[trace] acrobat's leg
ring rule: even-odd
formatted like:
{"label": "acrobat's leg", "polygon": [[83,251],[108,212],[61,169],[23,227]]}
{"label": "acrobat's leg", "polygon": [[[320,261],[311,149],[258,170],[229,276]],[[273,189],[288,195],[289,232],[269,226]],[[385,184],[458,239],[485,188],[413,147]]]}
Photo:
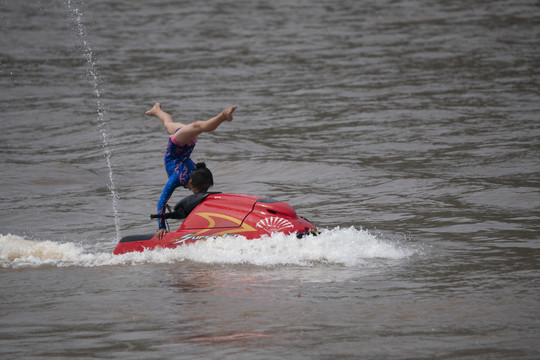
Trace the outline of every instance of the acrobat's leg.
{"label": "acrobat's leg", "polygon": [[167,132],[171,135],[175,133],[179,128],[185,126],[184,124],[176,122],[173,120],[172,116],[161,109],[161,103],[157,103],[150,109],[145,113],[149,116],[155,116],[159,118],[162,122]]}

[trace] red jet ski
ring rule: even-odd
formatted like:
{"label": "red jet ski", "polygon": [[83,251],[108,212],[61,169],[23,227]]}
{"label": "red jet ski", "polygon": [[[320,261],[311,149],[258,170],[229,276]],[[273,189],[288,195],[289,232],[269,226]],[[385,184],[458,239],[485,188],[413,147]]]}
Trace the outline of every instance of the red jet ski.
{"label": "red jet ski", "polygon": [[180,245],[192,243],[196,241],[205,240],[211,237],[232,236],[240,235],[248,239],[254,239],[277,232],[288,234],[296,233],[298,237],[317,233],[317,229],[305,219],[298,216],[293,208],[286,203],[267,198],[255,196],[238,194],[206,193],[195,198],[196,203],[192,203],[187,211],[177,204],[174,212],[158,215],[151,215],[151,218],[185,218],[178,230],[165,233],[160,241],[154,234],[132,235],[122,238],[114,250],[114,254],[122,254],[130,252],[140,252],[157,248],[174,248]]}

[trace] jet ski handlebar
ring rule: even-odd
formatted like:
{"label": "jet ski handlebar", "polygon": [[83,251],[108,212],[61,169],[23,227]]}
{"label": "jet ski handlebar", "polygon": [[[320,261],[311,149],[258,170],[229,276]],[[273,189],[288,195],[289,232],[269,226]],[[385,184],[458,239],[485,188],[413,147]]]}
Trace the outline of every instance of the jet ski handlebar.
{"label": "jet ski handlebar", "polygon": [[179,214],[178,214],[175,212],[168,212],[170,213],[160,214],[152,214],[150,215],[150,219],[180,219]]}

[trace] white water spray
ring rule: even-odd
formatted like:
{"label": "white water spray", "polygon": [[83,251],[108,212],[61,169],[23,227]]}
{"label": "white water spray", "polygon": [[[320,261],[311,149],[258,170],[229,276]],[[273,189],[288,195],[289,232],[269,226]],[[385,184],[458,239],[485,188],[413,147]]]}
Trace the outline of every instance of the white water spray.
{"label": "white water spray", "polygon": [[187,261],[214,265],[231,264],[249,264],[259,266],[270,266],[291,265],[315,267],[320,265],[331,266],[361,267],[375,265],[388,266],[389,262],[402,260],[423,253],[422,249],[410,244],[384,240],[363,229],[347,228],[322,229],[318,236],[309,236],[299,239],[294,235],[275,234],[271,236],[250,240],[240,237],[226,237],[211,239],[177,247],[173,249],[159,249],[115,255],[110,252],[102,252],[102,246],[94,243],[94,250],[85,248],[79,244],[28,240],[15,235],[0,235],[0,268],[17,268],[47,266],[56,266],[60,267],[73,266],[91,267],[98,266],[176,263]]}
{"label": "white water spray", "polygon": [[75,20],[79,38],[80,38],[83,44],[83,55],[88,67],[88,75],[92,84],[97,106],[97,118],[98,128],[102,137],[102,145],[108,169],[109,177],[109,182],[108,187],[112,197],[112,203],[117,241],[121,239],[118,206],[118,194],[116,190],[112,165],[112,148],[109,139],[110,130],[108,121],[105,117],[105,111],[103,103],[101,99],[101,91],[99,87],[99,77],[97,69],[98,67],[94,57],[93,51],[87,39],[87,33],[83,21],[83,17],[81,12],[78,7],[72,5],[71,0],[67,0],[67,6],[70,12],[73,16]]}

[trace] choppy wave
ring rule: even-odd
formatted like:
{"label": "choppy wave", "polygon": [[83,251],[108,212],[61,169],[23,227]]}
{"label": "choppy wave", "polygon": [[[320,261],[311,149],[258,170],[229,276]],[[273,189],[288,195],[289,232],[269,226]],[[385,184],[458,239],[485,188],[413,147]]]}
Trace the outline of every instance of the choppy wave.
{"label": "choppy wave", "polygon": [[171,263],[185,261],[190,261],[213,264],[251,264],[264,266],[281,265],[308,265],[316,263],[326,263],[350,266],[360,265],[372,259],[403,259],[419,253],[419,250],[410,245],[381,239],[368,231],[352,228],[322,230],[319,236],[310,236],[300,239],[293,235],[278,234],[249,241],[241,237],[217,238],[171,249],[163,249],[113,256],[112,251],[104,252],[87,250],[84,246],[74,243],[61,243],[53,241],[38,241],[30,240],[14,235],[0,235],[0,263],[3,268],[12,268],[50,266],[62,267],[67,266],[93,267],[98,266],[131,265],[150,263]]}

